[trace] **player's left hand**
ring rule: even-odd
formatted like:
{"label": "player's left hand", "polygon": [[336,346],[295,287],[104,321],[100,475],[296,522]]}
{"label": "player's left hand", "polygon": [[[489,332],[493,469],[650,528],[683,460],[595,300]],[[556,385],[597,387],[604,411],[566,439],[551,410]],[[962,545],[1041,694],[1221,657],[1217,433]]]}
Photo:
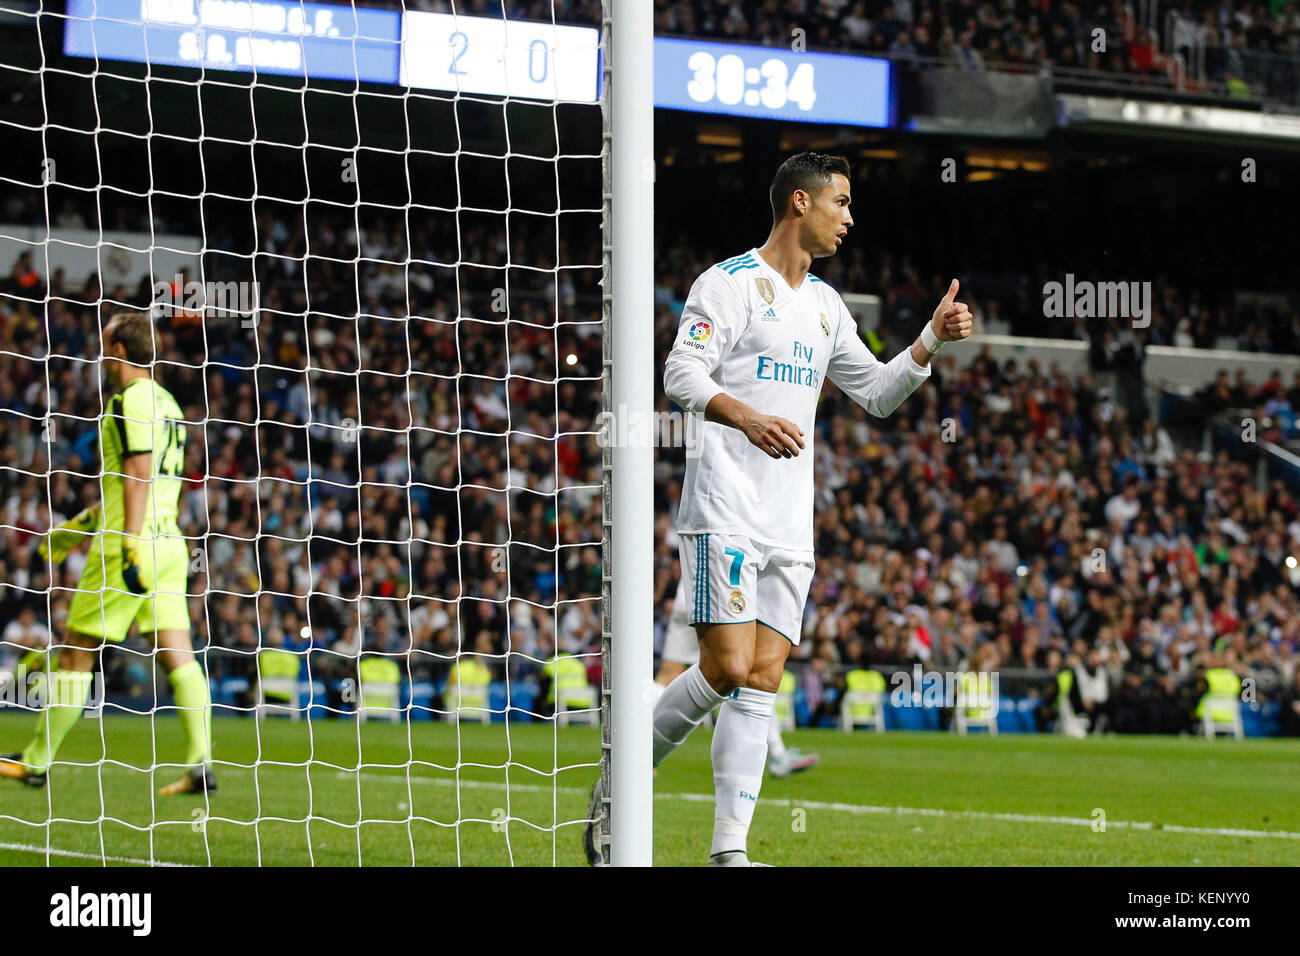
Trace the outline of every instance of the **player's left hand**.
{"label": "player's left hand", "polygon": [[141,578],[138,554],[138,545],[134,540],[124,537],[122,547],[122,573],[123,579],[128,589],[135,594],[144,594],[148,591]]}
{"label": "player's left hand", "polygon": [[958,341],[967,338],[972,334],[973,318],[966,303],[954,301],[959,288],[959,282],[955,277],[951,282],[949,289],[933,314],[931,328],[937,338],[944,342]]}
{"label": "player's left hand", "polygon": [[54,565],[61,564],[72,550],[81,545],[86,538],[94,533],[98,519],[98,505],[83,510],[71,519],[54,529],[40,541],[38,552],[41,558],[51,560]]}

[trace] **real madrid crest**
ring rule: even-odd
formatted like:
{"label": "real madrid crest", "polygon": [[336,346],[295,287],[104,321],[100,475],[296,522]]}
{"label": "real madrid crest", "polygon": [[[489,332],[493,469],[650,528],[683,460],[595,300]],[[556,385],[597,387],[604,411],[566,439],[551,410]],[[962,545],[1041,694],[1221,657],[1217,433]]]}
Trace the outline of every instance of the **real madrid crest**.
{"label": "real madrid crest", "polygon": [[820,324],[824,337],[829,338],[830,332],[829,324],[824,313],[819,313],[820,317]]}
{"label": "real madrid crest", "polygon": [[739,614],[743,612],[745,607],[745,601],[742,592],[738,590],[733,590],[730,595],[728,606],[732,613]]}
{"label": "real madrid crest", "polygon": [[770,280],[765,277],[756,277],[755,281],[758,292],[767,304],[772,304],[775,296],[774,288]]}

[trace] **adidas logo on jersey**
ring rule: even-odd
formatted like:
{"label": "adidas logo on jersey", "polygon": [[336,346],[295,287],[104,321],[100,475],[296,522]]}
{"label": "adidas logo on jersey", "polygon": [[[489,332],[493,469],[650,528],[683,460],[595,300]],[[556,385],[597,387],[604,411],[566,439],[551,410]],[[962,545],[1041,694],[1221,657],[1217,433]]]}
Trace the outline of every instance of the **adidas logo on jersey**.
{"label": "adidas logo on jersey", "polygon": [[768,308],[761,317],[763,322],[778,322],[780,321],[779,317],[772,308]]}

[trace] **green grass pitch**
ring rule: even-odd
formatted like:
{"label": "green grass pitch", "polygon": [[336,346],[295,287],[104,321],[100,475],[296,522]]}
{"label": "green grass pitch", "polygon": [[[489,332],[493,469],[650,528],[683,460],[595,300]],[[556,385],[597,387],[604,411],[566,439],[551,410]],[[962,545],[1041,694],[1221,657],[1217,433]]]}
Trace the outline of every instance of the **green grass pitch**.
{"label": "green grass pitch", "polygon": [[[177,775],[176,768],[142,769],[180,754],[183,736],[175,718],[113,717],[83,721],[71,734],[59,758],[86,766],[56,766],[44,791],[0,780],[0,866],[45,865],[47,845],[54,865],[128,865],[149,862],[201,865],[583,865],[579,834],[599,747],[596,729],[535,724],[452,725],[421,722],[400,724],[218,718],[214,726],[220,789],[213,797],[153,797],[154,790]],[[947,734],[798,731],[787,742],[822,755],[819,768],[783,780],[765,779],[750,840],[752,858],[778,865],[1300,865],[1300,740],[1224,740],[1110,737],[1074,741],[1050,736],[955,737]],[[655,861],[667,865],[700,865],[707,856],[713,814],[708,731],[700,731],[661,768],[656,784]],[[29,736],[31,715],[4,712],[0,717],[0,751],[19,747]]]}

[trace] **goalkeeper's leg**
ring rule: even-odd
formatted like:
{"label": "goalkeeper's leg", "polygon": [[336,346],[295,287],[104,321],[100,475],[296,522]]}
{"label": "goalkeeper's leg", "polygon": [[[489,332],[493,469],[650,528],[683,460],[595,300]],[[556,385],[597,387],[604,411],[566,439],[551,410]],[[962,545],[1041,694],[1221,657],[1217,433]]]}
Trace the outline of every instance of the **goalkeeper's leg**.
{"label": "goalkeeper's leg", "polygon": [[133,607],[133,618],[144,638],[154,641],[160,663],[168,674],[179,719],[188,742],[183,764],[189,768],[184,776],[158,791],[162,795],[215,791],[216,783],[211,764],[211,702],[206,678],[194,655],[190,631],[190,615],[187,603],[187,578],[190,556],[186,541],[172,528],[155,533],[139,553],[141,579],[152,585],[151,591]]}
{"label": "goalkeeper's leg", "polygon": [[143,602],[136,617],[142,636],[154,639],[160,661],[169,678],[179,719],[186,737],[186,751],[181,762],[187,769],[181,777],[159,790],[160,796],[210,792],[217,788],[212,762],[211,703],[207,679],[194,653],[191,639],[190,616],[186,598],[189,555],[185,541],[177,535],[166,533],[155,538],[151,548],[142,549],[142,574],[155,582],[154,591]]}
{"label": "goalkeeper's leg", "polygon": [[178,779],[159,790],[159,795],[174,795],[215,791],[217,786],[212,761],[211,725],[212,709],[207,679],[193,652],[188,626],[183,629],[177,628],[160,629],[155,633],[160,659],[169,677],[179,718],[185,734],[187,748],[182,762],[190,768]]}
{"label": "goalkeeper's leg", "polygon": [[216,789],[215,775],[211,762],[211,702],[207,680],[192,650],[189,630],[158,631],[157,639],[163,666],[167,670],[187,743],[187,749],[183,762],[191,768],[176,781],[160,789],[160,795],[210,792]]}
{"label": "goalkeeper's leg", "polygon": [[59,667],[50,674],[48,685],[48,707],[38,715],[34,735],[21,752],[0,757],[0,778],[12,779],[35,787],[44,786],[48,772],[65,738],[81,717],[90,691],[96,659],[102,638],[70,631],[64,644],[57,646]]}
{"label": "goalkeeper's leg", "polygon": [[[64,740],[80,718],[89,694],[99,649],[105,640],[122,641],[141,600],[121,586],[121,552],[104,550],[102,537],[94,539],[70,605],[64,643],[51,645],[51,661],[58,661],[49,674],[47,708],[38,716],[36,733],[21,753],[0,758],[0,777],[18,780],[33,786],[42,786]],[[118,587],[105,587],[106,580],[118,581]]]}

